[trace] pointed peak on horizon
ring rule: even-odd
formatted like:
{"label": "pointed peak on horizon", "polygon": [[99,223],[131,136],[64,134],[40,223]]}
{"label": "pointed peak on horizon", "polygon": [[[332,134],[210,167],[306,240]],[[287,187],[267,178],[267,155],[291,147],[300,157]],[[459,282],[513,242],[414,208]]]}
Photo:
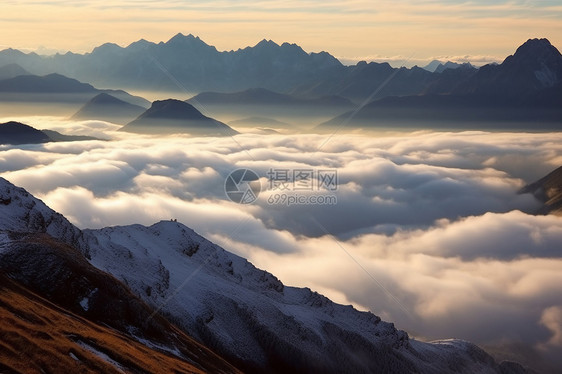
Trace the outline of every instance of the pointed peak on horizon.
{"label": "pointed peak on horizon", "polygon": [[199,38],[199,37],[192,34],[185,35],[180,32],[175,35],[166,42],[162,42],[159,44],[165,44],[167,45],[184,43],[190,43],[195,42],[202,45],[208,45],[203,41]]}
{"label": "pointed peak on horizon", "polygon": [[153,44],[155,44],[143,38],[142,38],[129,44],[126,48],[134,47],[139,46],[144,46]]}
{"label": "pointed peak on horizon", "polygon": [[277,43],[270,39],[270,40],[263,38],[260,42],[255,45],[255,47],[262,46],[274,46],[279,47],[279,45]]}
{"label": "pointed peak on horizon", "polygon": [[529,39],[524,43],[518,47],[514,55],[515,56],[526,54],[533,54],[535,55],[540,54],[549,53],[557,55],[562,56],[556,47],[552,45],[548,39],[544,38],[532,38],[534,39]]}

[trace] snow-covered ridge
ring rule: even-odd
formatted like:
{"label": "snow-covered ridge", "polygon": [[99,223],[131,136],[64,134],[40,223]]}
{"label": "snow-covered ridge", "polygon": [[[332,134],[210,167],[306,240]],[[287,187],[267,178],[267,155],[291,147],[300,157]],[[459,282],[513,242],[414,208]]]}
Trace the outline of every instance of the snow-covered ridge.
{"label": "snow-covered ridge", "polygon": [[77,244],[81,234],[80,230],[70,223],[65,217],[49,208],[40,200],[28,193],[25,189],[17,187],[0,177],[0,230],[35,233],[47,233],[56,238],[68,244],[73,245]]}
{"label": "snow-covered ridge", "polygon": [[136,225],[81,231],[25,191],[0,178],[0,241],[4,240],[1,232],[45,232],[79,249],[95,267],[111,274],[128,286],[134,293],[188,333],[246,371],[291,372],[378,372],[400,372],[439,373],[456,372],[509,373],[512,365],[499,365],[486,353],[473,344],[457,340],[426,343],[409,339],[408,335],[369,312],[360,312],[349,306],[340,305],[309,289],[285,286],[276,277],[212,243],[179,222],[163,221],[148,227]]}

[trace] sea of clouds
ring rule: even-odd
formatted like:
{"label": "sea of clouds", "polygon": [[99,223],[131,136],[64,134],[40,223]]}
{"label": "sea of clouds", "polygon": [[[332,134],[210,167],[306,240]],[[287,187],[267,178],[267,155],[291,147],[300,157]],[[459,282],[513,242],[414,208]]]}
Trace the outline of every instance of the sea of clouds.
{"label": "sea of clouds", "polygon": [[[327,136],[310,134],[265,136],[244,134],[231,138],[146,137],[115,133],[117,126],[97,121],[73,123],[50,118],[32,118],[25,121],[37,128],[50,128],[70,134],[88,134],[113,139],[109,141],[92,141],[20,146],[0,146],[0,175],[16,185],[22,186],[81,228],[90,228],[137,223],[149,225],[160,220],[177,219],[206,237],[279,277],[286,285],[307,286],[337,301],[370,310],[421,339],[461,338],[489,347],[507,357],[518,349],[518,359],[555,356],[562,345],[562,217],[531,215],[541,205],[533,196],[517,194],[522,187],[562,165],[562,133],[419,132],[406,134],[336,135],[327,142]],[[329,193],[337,198],[337,204],[275,205],[267,199],[277,192],[268,187],[267,173],[273,169],[337,170],[338,188]],[[250,168],[261,177],[262,192],[253,204],[241,205],[228,200],[223,187],[228,174],[238,168]]]}

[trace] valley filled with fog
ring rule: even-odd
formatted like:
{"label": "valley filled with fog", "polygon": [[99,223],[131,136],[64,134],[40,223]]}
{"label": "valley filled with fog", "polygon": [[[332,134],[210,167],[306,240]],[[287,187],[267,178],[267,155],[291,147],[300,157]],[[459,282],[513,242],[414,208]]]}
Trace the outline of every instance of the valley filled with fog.
{"label": "valley filled with fog", "polygon": [[[562,165],[562,133],[489,132],[479,131],[455,132],[418,131],[414,132],[345,133],[345,129],[334,134],[276,133],[262,135],[245,132],[229,137],[147,136],[117,132],[120,126],[100,121],[72,121],[54,117],[15,118],[36,128],[55,130],[65,134],[94,136],[104,140],[50,143],[18,146],[0,145],[0,172],[4,178],[32,193],[80,228],[99,228],[112,225],[151,224],[161,220],[176,219],[209,239],[274,274],[287,285],[310,287],[335,301],[375,313],[418,339],[460,338],[474,342],[503,357],[528,362],[544,355],[553,359],[562,347],[562,217],[533,215],[542,205],[532,194],[519,194],[519,190]],[[336,204],[295,204],[271,203],[276,191],[269,187],[268,172],[272,170],[337,170],[337,187],[330,193],[338,199]],[[236,204],[225,195],[225,181],[230,172],[240,168],[252,169],[260,177],[261,193],[253,204]]]}

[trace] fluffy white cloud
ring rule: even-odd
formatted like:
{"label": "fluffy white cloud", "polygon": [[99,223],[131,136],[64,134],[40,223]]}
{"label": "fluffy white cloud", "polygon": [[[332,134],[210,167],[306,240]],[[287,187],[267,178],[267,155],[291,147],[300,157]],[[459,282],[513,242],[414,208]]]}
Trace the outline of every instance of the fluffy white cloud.
{"label": "fluffy white cloud", "polygon": [[[420,133],[373,136],[341,135],[324,145],[324,135],[242,135],[232,138],[137,137],[115,133],[108,126],[104,132],[116,140],[107,142],[53,143],[22,148],[4,147],[0,150],[0,170],[6,179],[31,191],[82,228],[135,223],[150,224],[158,220],[176,218],[224,247],[246,257],[290,285],[309,286],[341,302],[372,310],[418,337],[432,338],[458,337],[489,345],[515,341],[545,356],[560,348],[562,284],[562,217],[527,215],[540,205],[531,195],[517,195],[518,189],[562,164],[562,134],[467,133]],[[266,176],[269,169],[337,169],[339,180],[336,205],[288,205],[268,203],[268,197],[279,191],[263,191],[255,204],[241,205],[228,200],[224,191],[224,179],[235,168],[250,168],[262,176],[262,189],[268,189]],[[73,123],[63,124],[71,132]]]}

